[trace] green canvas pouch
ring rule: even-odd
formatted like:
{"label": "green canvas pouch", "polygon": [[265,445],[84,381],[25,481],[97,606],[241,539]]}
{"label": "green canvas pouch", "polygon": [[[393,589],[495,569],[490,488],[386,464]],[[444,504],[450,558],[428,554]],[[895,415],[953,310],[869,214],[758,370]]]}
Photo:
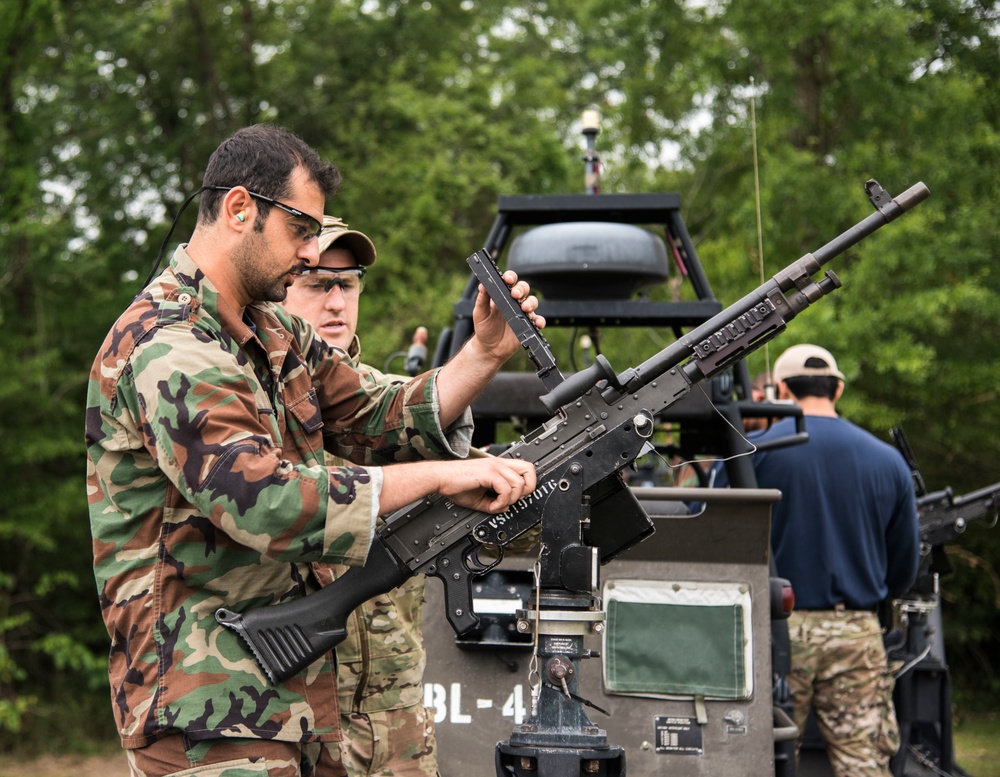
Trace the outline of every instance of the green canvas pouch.
{"label": "green canvas pouch", "polygon": [[702,697],[724,699],[748,699],[752,689],[751,653],[749,646],[750,599],[745,586],[696,583],[665,583],[661,581],[611,581],[605,588],[605,606],[607,613],[603,655],[606,692],[650,696]]}

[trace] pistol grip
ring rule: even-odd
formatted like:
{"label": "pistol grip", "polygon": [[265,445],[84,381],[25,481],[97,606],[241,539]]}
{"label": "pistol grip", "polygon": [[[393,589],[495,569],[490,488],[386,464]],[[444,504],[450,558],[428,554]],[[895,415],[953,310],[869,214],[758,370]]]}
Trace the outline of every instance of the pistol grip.
{"label": "pistol grip", "polygon": [[444,585],[446,616],[457,635],[462,636],[476,627],[480,620],[473,610],[471,573],[465,563],[466,555],[475,548],[475,543],[467,538],[466,542],[457,544],[435,558],[434,563],[423,570],[427,575],[439,578]]}

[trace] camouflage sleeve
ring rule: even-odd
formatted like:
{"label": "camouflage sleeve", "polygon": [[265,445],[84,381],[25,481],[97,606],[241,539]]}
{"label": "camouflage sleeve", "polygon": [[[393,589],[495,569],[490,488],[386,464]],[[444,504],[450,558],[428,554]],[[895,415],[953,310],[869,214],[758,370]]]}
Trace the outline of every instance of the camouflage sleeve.
{"label": "camouflage sleeve", "polygon": [[[324,445],[330,453],[353,462],[374,465],[419,459],[466,458],[471,440],[471,411],[447,430],[441,427],[436,381],[439,370],[430,371],[413,378],[385,375],[369,368],[355,368],[341,349],[325,345],[307,322],[295,317],[292,326],[300,340],[301,351],[307,355],[324,422]],[[344,391],[343,369],[350,367],[355,384],[350,392]]]}
{"label": "camouflage sleeve", "polygon": [[[403,461],[422,459],[461,459],[469,457],[474,426],[471,408],[466,408],[461,417],[440,434],[441,447],[425,445],[420,437],[416,438],[414,444],[401,449],[396,460]],[[359,363],[349,354],[344,356],[344,363],[349,364],[359,372],[362,382],[374,394],[378,387],[389,385],[402,385],[408,381],[410,377],[382,372],[364,363]],[[431,404],[437,419],[436,378],[431,384],[432,398]],[[359,463],[381,463],[368,460]]]}
{"label": "camouflage sleeve", "polygon": [[319,465],[294,464],[282,457],[269,399],[238,359],[220,359],[219,343],[184,327],[166,326],[138,345],[116,388],[117,399],[136,421],[145,447],[176,489],[216,526],[242,544],[276,560],[361,564],[366,558],[377,513],[382,471],[348,466],[329,468]]}

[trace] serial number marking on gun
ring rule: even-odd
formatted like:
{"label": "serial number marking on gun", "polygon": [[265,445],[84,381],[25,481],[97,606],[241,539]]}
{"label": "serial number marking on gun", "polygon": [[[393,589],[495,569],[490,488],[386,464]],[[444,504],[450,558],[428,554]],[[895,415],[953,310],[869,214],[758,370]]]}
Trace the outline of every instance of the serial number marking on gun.
{"label": "serial number marking on gun", "polygon": [[[511,521],[520,513],[526,510],[535,503],[543,500],[555,490],[557,486],[556,480],[553,478],[539,484],[531,494],[517,501],[502,513],[491,516],[483,523],[493,529],[501,528]],[[481,528],[476,533],[480,536],[485,534],[485,529]]]}

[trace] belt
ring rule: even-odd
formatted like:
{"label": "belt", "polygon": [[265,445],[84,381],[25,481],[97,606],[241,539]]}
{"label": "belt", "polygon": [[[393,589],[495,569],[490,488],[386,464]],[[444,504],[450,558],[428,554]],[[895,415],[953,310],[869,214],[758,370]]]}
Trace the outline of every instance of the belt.
{"label": "belt", "polygon": [[796,607],[795,609],[802,612],[826,612],[833,611],[838,613],[851,612],[877,613],[877,607],[851,607],[841,602],[828,607],[816,608],[804,608]]}

